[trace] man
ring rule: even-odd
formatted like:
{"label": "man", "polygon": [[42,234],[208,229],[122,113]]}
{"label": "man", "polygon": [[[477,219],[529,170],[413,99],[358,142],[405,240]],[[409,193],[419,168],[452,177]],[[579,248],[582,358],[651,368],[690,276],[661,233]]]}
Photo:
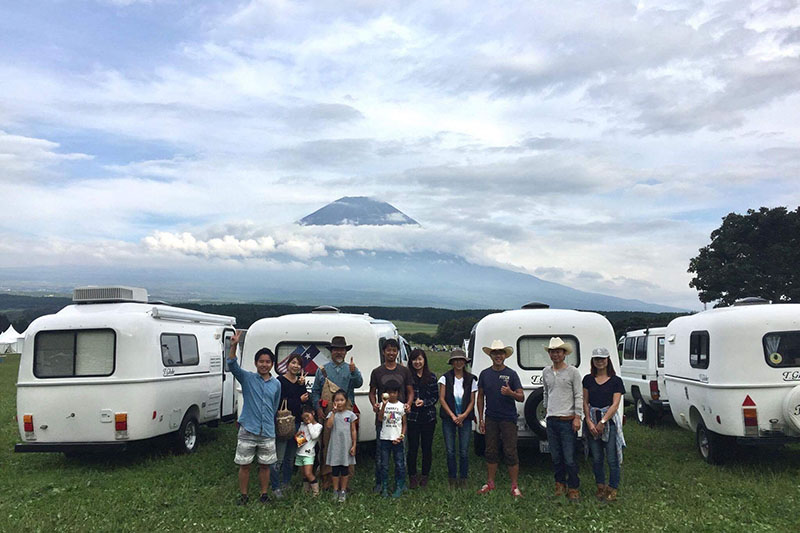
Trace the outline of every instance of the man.
{"label": "man", "polygon": [[237,505],[246,505],[248,501],[248,489],[251,463],[257,455],[259,466],[258,476],[261,490],[260,502],[267,504],[270,500],[267,492],[270,478],[270,466],[277,461],[275,437],[275,418],[279,405],[281,394],[281,386],[277,379],[270,376],[274,361],[274,354],[267,348],[262,348],[256,352],[254,359],[257,372],[249,372],[242,369],[236,360],[236,349],[242,331],[237,330],[230,340],[230,350],[227,361],[229,370],[240,383],[242,390],[243,406],[238,420],[239,426],[235,463],[239,465],[239,482],[240,494]]}
{"label": "man", "polygon": [[572,347],[559,337],[553,337],[545,348],[549,355],[553,365],[544,369],[542,374],[544,386],[543,404],[546,410],[546,420],[549,448],[554,469],[555,485],[555,493],[556,497],[566,495],[572,503],[580,500],[579,489],[578,464],[575,459],[577,433],[581,428],[583,401],[582,378],[577,368],[566,363],[564,358],[572,352]]}
{"label": "man", "polygon": [[[410,371],[407,367],[396,364],[399,353],[399,342],[393,338],[388,338],[384,343],[382,354],[384,363],[371,372],[369,398],[376,416],[375,420],[376,430],[376,435],[380,435],[382,424],[378,418],[383,394],[387,391],[387,387],[393,380],[400,384],[399,401],[403,403],[405,412],[408,413],[414,400],[414,394],[412,376]],[[375,486],[373,492],[381,493],[381,471],[382,467],[380,454],[376,454],[375,469]]]}
{"label": "man", "polygon": [[331,430],[324,426],[325,418],[333,407],[331,400],[321,401],[326,380],[330,380],[334,387],[344,390],[348,398],[345,409],[353,409],[354,403],[354,390],[363,384],[362,374],[355,364],[351,355],[349,363],[345,363],[346,353],[351,350],[353,346],[348,344],[344,336],[334,336],[327,347],[331,354],[331,361],[317,370],[311,393],[312,405],[316,410],[317,418],[324,427],[322,438],[322,453],[323,463],[320,467],[320,474],[323,478],[323,488],[327,488],[330,484],[331,467],[323,462],[326,456],[328,443],[330,438]]}
{"label": "man", "polygon": [[[511,482],[511,493],[514,498],[520,498],[522,494],[518,487],[519,462],[517,450],[517,408],[515,402],[523,402],[524,393],[518,374],[513,370],[505,366],[504,361],[513,354],[513,347],[507,346],[500,340],[493,340],[490,346],[481,348],[492,360],[492,366],[482,371],[478,379],[477,409],[479,422],[479,431],[485,435],[485,455],[487,463],[487,483],[482,486],[477,494],[485,494],[495,489],[495,479],[500,456],[500,441],[502,440],[503,454]],[[484,416],[484,403],[486,407]]]}

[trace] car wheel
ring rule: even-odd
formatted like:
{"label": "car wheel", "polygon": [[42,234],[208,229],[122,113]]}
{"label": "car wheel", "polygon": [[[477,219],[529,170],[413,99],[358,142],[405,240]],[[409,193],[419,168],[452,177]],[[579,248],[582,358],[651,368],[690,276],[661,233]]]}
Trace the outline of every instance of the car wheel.
{"label": "car wheel", "polygon": [[535,433],[540,440],[547,440],[546,419],[546,412],[543,401],[544,392],[544,388],[539,388],[532,391],[525,402],[524,409],[524,415],[526,423],[531,430]]}
{"label": "car wheel", "polygon": [[474,447],[474,451],[477,456],[483,457],[485,453],[485,435],[474,431],[473,439]]}
{"label": "car wheel", "polygon": [[701,419],[697,425],[696,434],[696,442],[700,455],[707,463],[716,465],[722,463],[724,458],[723,452],[724,444],[722,436],[707,429],[703,421]]}
{"label": "car wheel", "polygon": [[198,441],[198,422],[193,413],[188,412],[184,417],[177,434],[176,443],[176,447],[179,453],[189,454],[194,452],[196,450]]}
{"label": "car wheel", "polygon": [[655,413],[644,401],[641,396],[637,396],[635,400],[635,411],[637,422],[641,425],[651,425],[655,418]]}

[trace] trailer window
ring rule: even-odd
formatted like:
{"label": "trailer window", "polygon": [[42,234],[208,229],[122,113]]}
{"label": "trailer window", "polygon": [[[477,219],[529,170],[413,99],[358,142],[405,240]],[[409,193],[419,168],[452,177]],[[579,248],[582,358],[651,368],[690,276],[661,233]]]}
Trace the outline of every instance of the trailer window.
{"label": "trailer window", "polygon": [[162,362],[166,367],[179,366],[194,366],[199,364],[199,354],[197,340],[194,335],[184,334],[162,334],[160,339],[161,343]]}
{"label": "trailer window", "polygon": [[517,355],[520,368],[528,370],[540,370],[553,364],[545,348],[548,344],[551,337],[558,336],[565,342],[572,347],[572,353],[566,356],[565,360],[568,365],[578,366],[580,362],[579,345],[577,338],[573,336],[562,334],[554,334],[545,336],[524,336],[519,339],[517,345]]}
{"label": "trailer window", "polygon": [[[277,360],[276,371],[279,374],[283,374],[287,371],[287,366],[289,356],[295,354],[301,355],[303,362],[303,371],[310,375],[315,374],[317,369],[331,361],[331,357],[326,341],[320,341],[318,342],[282,342],[278,344],[275,351]],[[350,361],[347,357],[345,361]]]}
{"label": "trailer window", "polygon": [[705,331],[697,331],[690,334],[690,363],[691,367],[705,369],[709,367],[709,334]]}
{"label": "trailer window", "polygon": [[635,343],[637,337],[626,337],[625,339],[623,351],[623,358],[626,360],[630,360],[634,359]]}
{"label": "trailer window", "polygon": [[34,343],[34,375],[39,378],[80,377],[92,377],[107,376],[113,373],[115,365],[115,332],[111,330],[95,330],[45,331],[37,333]]}
{"label": "trailer window", "polygon": [[635,356],[635,360],[647,360],[647,336],[641,336],[636,338]]}
{"label": "trailer window", "polygon": [[777,368],[792,367],[796,367],[800,366],[800,331],[792,331],[788,332],[775,332],[766,334],[763,338],[762,342],[766,361],[771,366]]}
{"label": "trailer window", "polygon": [[665,342],[665,337],[657,337],[657,365],[660,369],[664,367]]}

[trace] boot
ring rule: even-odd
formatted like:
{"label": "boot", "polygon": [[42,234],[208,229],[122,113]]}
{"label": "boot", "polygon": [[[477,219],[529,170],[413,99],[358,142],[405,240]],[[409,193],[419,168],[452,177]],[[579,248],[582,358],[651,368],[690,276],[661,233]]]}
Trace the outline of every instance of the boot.
{"label": "boot", "polygon": [[308,484],[309,486],[312,497],[317,497],[319,494],[320,486],[319,488],[319,484],[315,479],[315,481]]}
{"label": "boot", "polygon": [[608,487],[606,491],[605,500],[607,502],[616,502],[617,500],[617,489],[612,488]]}
{"label": "boot", "polygon": [[388,497],[389,495],[388,484],[388,480],[382,480],[381,483],[381,496],[384,497]]}
{"label": "boot", "polygon": [[458,480],[455,478],[449,478],[449,488],[451,489],[458,488],[459,486]]}
{"label": "boot", "polygon": [[466,489],[467,487],[467,480],[466,478],[462,478],[458,480],[457,488]]}
{"label": "boot", "polygon": [[417,488],[419,484],[418,477],[416,474],[412,474],[414,475],[409,476],[409,488],[411,489],[415,489]]}
{"label": "boot", "polygon": [[423,488],[427,486],[428,482],[428,476],[426,475],[422,475],[419,479],[419,487]]}
{"label": "boot", "polygon": [[406,488],[405,479],[401,479],[396,481],[396,485],[395,490],[392,495],[393,498],[398,498],[402,496]]}
{"label": "boot", "polygon": [[563,483],[556,482],[555,487],[554,496],[559,497],[563,496],[567,494],[567,488],[565,484]]}
{"label": "boot", "polygon": [[602,501],[605,499],[608,488],[608,486],[603,484],[598,484],[597,487],[596,498],[598,501]]}
{"label": "boot", "polygon": [[572,503],[576,503],[580,501],[580,494],[578,489],[568,489],[568,493],[567,496],[568,500]]}

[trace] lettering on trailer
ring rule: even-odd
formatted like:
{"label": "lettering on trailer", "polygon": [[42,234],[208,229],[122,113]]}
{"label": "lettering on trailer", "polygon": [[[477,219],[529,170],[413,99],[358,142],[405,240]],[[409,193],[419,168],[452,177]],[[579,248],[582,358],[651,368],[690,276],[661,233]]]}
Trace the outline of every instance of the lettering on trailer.
{"label": "lettering on trailer", "polygon": [[163,371],[163,376],[171,376],[175,374],[175,372],[174,368],[164,368]]}
{"label": "lettering on trailer", "polygon": [[783,379],[785,381],[800,381],[800,371],[796,370],[794,371],[786,371],[782,373]]}
{"label": "lettering on trailer", "polygon": [[794,409],[794,415],[800,415],[800,405],[796,405]]}
{"label": "lettering on trailer", "polygon": [[542,375],[534,375],[532,376],[531,377],[531,384],[536,385],[542,385],[543,383]]}

